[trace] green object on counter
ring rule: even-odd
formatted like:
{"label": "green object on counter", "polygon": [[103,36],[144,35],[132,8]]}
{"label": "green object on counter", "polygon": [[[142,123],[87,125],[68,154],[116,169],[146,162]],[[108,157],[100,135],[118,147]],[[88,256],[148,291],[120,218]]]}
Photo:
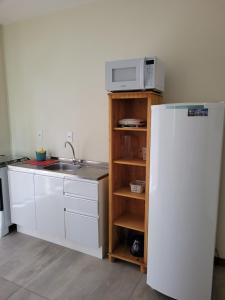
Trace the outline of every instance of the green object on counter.
{"label": "green object on counter", "polygon": [[36,151],[36,160],[39,161],[45,161],[46,159],[46,151],[44,152],[40,152]]}

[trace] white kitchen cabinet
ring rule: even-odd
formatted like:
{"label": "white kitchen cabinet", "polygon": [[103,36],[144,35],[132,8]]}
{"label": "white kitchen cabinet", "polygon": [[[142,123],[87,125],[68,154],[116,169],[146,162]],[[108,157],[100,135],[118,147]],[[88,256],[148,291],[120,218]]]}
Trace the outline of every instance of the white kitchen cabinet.
{"label": "white kitchen cabinet", "polygon": [[11,218],[12,222],[30,231],[35,231],[35,213],[34,190],[34,175],[31,173],[12,171],[8,171],[9,185],[10,200],[11,212]]}
{"label": "white kitchen cabinet", "polygon": [[93,217],[76,213],[68,212],[66,210],[65,215],[66,237],[69,240],[84,246],[92,248],[99,248],[99,229],[98,218]]}
{"label": "white kitchen cabinet", "polygon": [[63,182],[63,178],[52,177],[48,176],[44,176],[35,174],[34,176],[35,190],[36,217],[36,228],[37,232],[53,238],[62,239],[65,237],[64,224],[64,215]]}
{"label": "white kitchen cabinet", "polygon": [[74,242],[82,246],[91,247],[89,248],[96,249],[102,246],[101,242],[99,237],[101,236],[100,232],[99,219],[102,215],[102,213],[100,217],[98,206],[101,205],[99,198],[99,181],[76,180],[64,179],[64,190],[65,196],[64,200],[65,212],[65,226],[66,240]]}
{"label": "white kitchen cabinet", "polygon": [[75,248],[83,252],[102,258],[106,254],[108,239],[108,217],[107,213],[108,209],[108,176],[97,181],[82,179],[76,179],[70,178],[64,178],[64,198],[65,220],[65,225],[66,243],[75,245]]}
{"label": "white kitchen cabinet", "polygon": [[8,166],[12,222],[18,225],[16,229],[20,232],[53,242],[100,258],[104,257],[107,251],[107,211],[108,189],[108,180],[107,176],[98,180],[90,180],[79,178],[72,175],[68,175],[58,172],[53,172],[20,165],[16,166]]}

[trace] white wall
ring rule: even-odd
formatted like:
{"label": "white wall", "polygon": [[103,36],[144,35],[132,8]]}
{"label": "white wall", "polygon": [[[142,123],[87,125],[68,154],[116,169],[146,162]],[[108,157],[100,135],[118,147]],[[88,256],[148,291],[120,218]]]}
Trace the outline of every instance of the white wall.
{"label": "white wall", "polygon": [[8,113],[6,93],[5,71],[4,57],[3,48],[3,29],[1,25],[0,28],[0,154],[9,154],[10,152],[10,141],[9,122]]}
{"label": "white wall", "polygon": [[[191,0],[187,1],[175,0],[166,1],[162,0],[99,0],[76,9],[69,10],[55,14],[5,26],[4,32],[9,100],[10,122],[12,134],[12,148],[14,153],[33,154],[38,143],[37,138],[37,130],[44,129],[44,145],[52,154],[62,156],[70,156],[64,151],[65,132],[72,129],[75,133],[79,157],[97,160],[108,161],[108,110],[107,97],[104,88],[104,62],[111,59],[141,57],[148,55],[158,55],[165,63],[167,72],[165,98],[166,102],[183,102],[218,101],[225,100],[225,1],[219,0]],[[223,187],[221,196],[219,233],[217,242],[220,255],[225,258],[225,189]],[[224,174],[222,186],[225,187],[225,178]]]}

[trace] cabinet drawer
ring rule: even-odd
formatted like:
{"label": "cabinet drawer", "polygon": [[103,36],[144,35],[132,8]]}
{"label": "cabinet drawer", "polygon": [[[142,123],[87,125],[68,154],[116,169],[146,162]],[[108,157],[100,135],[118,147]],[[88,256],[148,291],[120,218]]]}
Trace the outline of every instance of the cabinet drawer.
{"label": "cabinet drawer", "polygon": [[78,196],[87,198],[95,200],[99,199],[98,198],[98,183],[92,183],[83,181],[75,180],[64,179],[64,193],[71,194]]}
{"label": "cabinet drawer", "polygon": [[99,240],[98,223],[98,219],[93,217],[83,215],[75,213],[69,212],[65,212],[65,217],[66,235],[66,239],[77,243],[82,246],[84,246],[92,248],[99,248]]}
{"label": "cabinet drawer", "polygon": [[65,207],[67,211],[72,211],[81,214],[90,215],[96,217],[98,217],[98,201],[95,201],[83,198],[68,196],[64,196],[64,207]]}

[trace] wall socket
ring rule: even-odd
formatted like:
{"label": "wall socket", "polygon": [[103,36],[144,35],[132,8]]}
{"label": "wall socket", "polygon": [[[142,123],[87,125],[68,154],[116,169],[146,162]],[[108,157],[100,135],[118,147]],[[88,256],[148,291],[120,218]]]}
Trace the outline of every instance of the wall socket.
{"label": "wall socket", "polygon": [[40,143],[43,139],[43,130],[38,130],[37,133],[37,137]]}
{"label": "wall socket", "polygon": [[68,131],[66,137],[66,141],[67,141],[71,143],[73,143],[73,132],[72,131]]}

